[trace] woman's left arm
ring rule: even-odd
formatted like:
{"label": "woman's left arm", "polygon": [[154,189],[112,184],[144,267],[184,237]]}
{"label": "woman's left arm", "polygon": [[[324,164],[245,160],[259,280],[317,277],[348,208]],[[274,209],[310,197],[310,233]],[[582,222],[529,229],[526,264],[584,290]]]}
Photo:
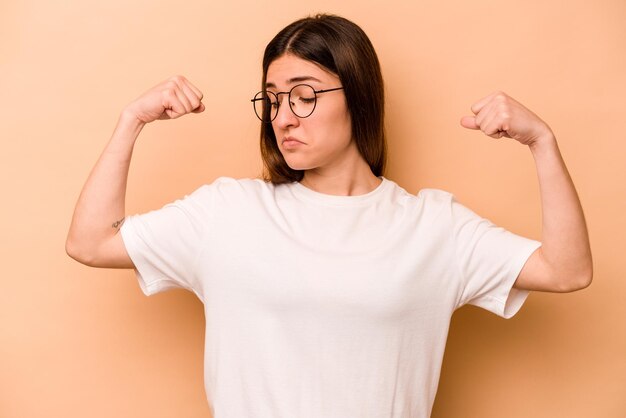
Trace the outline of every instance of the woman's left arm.
{"label": "woman's left arm", "polygon": [[473,104],[471,109],[475,116],[466,116],[461,119],[461,125],[469,129],[479,129],[489,136],[495,138],[508,137],[528,146],[535,160],[540,189],[542,213],[542,246],[531,255],[521,271],[514,285],[518,289],[558,292],[570,292],[588,287],[592,280],[592,260],[587,229],[581,205],[574,186],[558,147],[557,141],[550,127],[535,114],[518,102],[501,92],[496,92]]}

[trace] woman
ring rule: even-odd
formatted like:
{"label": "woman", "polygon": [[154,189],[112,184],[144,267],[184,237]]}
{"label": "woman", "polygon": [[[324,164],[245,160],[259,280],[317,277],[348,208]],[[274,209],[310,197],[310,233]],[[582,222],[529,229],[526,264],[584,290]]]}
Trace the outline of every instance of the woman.
{"label": "woman", "polygon": [[144,293],[151,294],[174,287],[188,288],[204,302],[206,319],[205,384],[214,417],[429,417],[435,396],[450,318],[455,309],[470,302],[507,318],[515,314],[531,290],[569,292],[589,286],[592,272],[590,251],[582,209],[550,128],[532,112],[502,92],[492,94],[472,105],[473,116],[463,117],[461,124],[496,138],[507,137],[528,146],[535,158],[541,191],[543,222],[542,243],[511,234],[472,213],[444,191],[424,190],[415,197],[384,177],[383,84],[376,53],[364,32],[349,20],[325,14],[296,21],[281,31],[268,45],[264,54],[262,89],[252,100],[261,124],[261,148],[267,176],[266,181],[221,178],[183,199],[147,214],[125,218],[124,207],[126,180],[134,143],[145,123],[204,111],[201,92],[185,78],[178,75],[154,87],[124,109],[112,137],[88,179],[78,201],[66,244],[68,255],[90,266],[135,268]]}

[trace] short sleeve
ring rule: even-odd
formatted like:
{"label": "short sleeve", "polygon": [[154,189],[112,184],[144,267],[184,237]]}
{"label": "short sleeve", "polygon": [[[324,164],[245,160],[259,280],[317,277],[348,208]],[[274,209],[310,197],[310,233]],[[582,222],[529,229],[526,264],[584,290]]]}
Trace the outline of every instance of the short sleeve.
{"label": "short sleeve", "polygon": [[160,209],[143,214],[127,217],[121,228],[121,234],[128,253],[134,264],[141,289],[147,296],[173,288],[183,288],[193,291],[200,297],[200,284],[196,276],[196,262],[202,247],[202,241],[208,225],[210,210],[210,191],[208,186],[203,186],[190,195],[167,205]]}
{"label": "short sleeve", "polygon": [[529,293],[512,287],[525,263],[533,252],[539,247],[542,243],[512,233],[477,215],[451,197],[452,223],[457,264],[463,283],[462,290],[457,307],[467,304],[478,306],[505,318],[510,318],[521,308]]}

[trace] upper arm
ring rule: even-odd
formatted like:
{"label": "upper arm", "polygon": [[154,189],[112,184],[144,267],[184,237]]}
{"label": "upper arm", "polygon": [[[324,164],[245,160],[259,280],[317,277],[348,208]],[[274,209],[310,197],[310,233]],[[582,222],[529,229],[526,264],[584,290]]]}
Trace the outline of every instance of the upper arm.
{"label": "upper arm", "polygon": [[533,252],[526,262],[519,274],[513,286],[515,289],[534,291],[556,292],[560,293],[576,291],[588,286],[589,283],[583,275],[579,279],[576,274],[565,272],[553,267],[547,260],[544,254],[543,248],[540,247]]}
{"label": "upper arm", "polygon": [[134,264],[129,255],[122,237],[121,233],[118,231],[112,238],[104,243],[101,249],[101,261],[104,265],[98,267],[121,268],[134,268]]}
{"label": "upper arm", "polygon": [[532,253],[524,265],[517,278],[513,286],[515,289],[534,291],[555,291],[550,284],[550,275],[548,267],[542,252],[542,248],[540,247]]}
{"label": "upper arm", "polygon": [[118,229],[118,232],[102,242],[98,247],[88,252],[82,251],[71,244],[69,239],[66,244],[66,251],[70,257],[81,263],[92,267],[113,268],[133,268],[135,267],[128,253],[121,234]]}

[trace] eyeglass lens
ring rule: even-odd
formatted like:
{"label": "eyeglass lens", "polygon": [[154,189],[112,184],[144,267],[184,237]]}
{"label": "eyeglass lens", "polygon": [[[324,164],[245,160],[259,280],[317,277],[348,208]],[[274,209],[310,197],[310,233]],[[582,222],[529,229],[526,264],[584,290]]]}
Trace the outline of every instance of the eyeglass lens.
{"label": "eyeglass lens", "polygon": [[[288,102],[292,111],[297,117],[306,118],[312,114],[316,105],[316,93],[312,86],[301,84],[293,87],[288,94]],[[279,106],[281,105],[278,95],[286,93],[280,93],[276,94],[269,91],[261,91],[255,95],[253,100],[255,113],[259,119],[265,122],[269,122],[275,119],[278,113]]]}

